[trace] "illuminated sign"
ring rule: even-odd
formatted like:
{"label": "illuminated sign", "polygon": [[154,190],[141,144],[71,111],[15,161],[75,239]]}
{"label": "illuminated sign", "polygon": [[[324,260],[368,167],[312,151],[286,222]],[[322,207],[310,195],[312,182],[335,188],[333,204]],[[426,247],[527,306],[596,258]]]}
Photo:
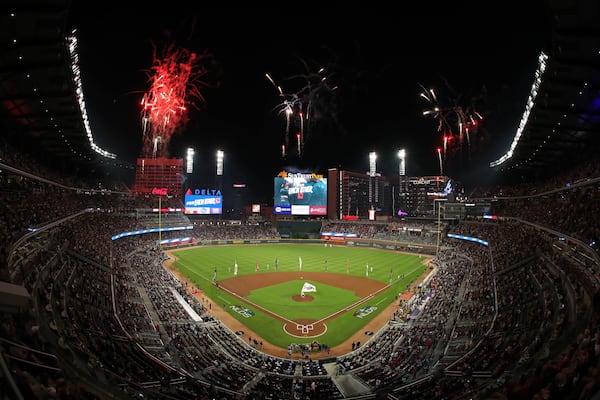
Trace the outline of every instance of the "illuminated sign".
{"label": "illuminated sign", "polygon": [[415,184],[421,185],[424,184],[429,185],[431,181],[429,179],[425,179],[422,177],[421,177],[416,180],[410,180],[410,183]]}
{"label": "illuminated sign", "polygon": [[312,179],[310,178],[317,179],[322,179],[324,175],[320,174],[310,173],[289,173],[286,171],[281,171],[277,176],[277,177],[286,178],[297,178]]}
{"label": "illuminated sign", "polygon": [[222,214],[222,203],[223,201],[221,191],[217,189],[196,189],[192,192],[190,188],[186,192],[184,200],[185,209],[184,214],[206,214],[210,215],[217,214]]}
{"label": "illuminated sign", "polygon": [[274,178],[274,214],[301,215],[305,215],[309,216],[318,215],[327,215],[327,179],[317,174],[306,174],[298,173],[292,174],[282,171],[278,176]]}

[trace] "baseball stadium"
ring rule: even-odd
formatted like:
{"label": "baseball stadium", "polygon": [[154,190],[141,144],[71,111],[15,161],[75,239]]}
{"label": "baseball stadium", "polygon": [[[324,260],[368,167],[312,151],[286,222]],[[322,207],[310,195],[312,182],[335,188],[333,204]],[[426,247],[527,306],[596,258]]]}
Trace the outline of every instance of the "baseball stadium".
{"label": "baseball stadium", "polygon": [[[460,95],[447,103],[436,91],[417,84],[418,97],[427,109],[420,115],[444,131],[431,168],[421,170],[420,142],[387,134],[377,152],[369,149],[384,124],[371,125],[359,138],[330,135],[317,150],[314,143],[322,132],[333,132],[341,119],[362,127],[356,113],[342,114],[337,92],[368,97],[369,93],[323,68],[303,62],[304,71],[280,80],[275,72],[260,75],[267,95],[256,93],[248,103],[275,96],[277,106],[268,105],[254,137],[242,138],[234,117],[209,106],[230,101],[204,94],[205,89],[251,88],[232,77],[234,68],[220,71],[220,85],[197,85],[217,64],[208,54],[197,51],[198,40],[192,33],[181,49],[159,42],[147,63],[148,82],[141,84],[120,64],[97,79],[83,79],[94,55],[110,60],[137,55],[135,46],[106,57],[101,47],[151,34],[135,30],[125,10],[96,13],[68,0],[10,0],[2,7],[0,109],[0,239],[0,400],[127,400],[330,400],[600,399],[600,162],[598,155],[600,64],[599,8],[594,2],[548,1],[533,13],[551,16],[551,29],[538,28],[551,43],[535,56],[526,80],[529,86],[517,118],[509,105],[486,114],[480,102],[463,103]],[[107,108],[83,101],[83,89],[109,93],[121,71],[125,82],[149,89],[132,92],[137,113],[128,131],[142,130],[134,142],[121,133],[114,143],[104,137],[113,129],[87,118],[100,113],[125,125],[127,99],[109,94]],[[476,168],[477,149],[494,129],[511,131],[501,151]],[[202,130],[220,145],[214,164],[201,153],[205,138],[195,148],[177,135],[187,129],[194,137]],[[280,45],[241,49],[226,40],[214,56],[231,62],[234,51],[265,57]],[[112,151],[123,142],[135,151],[132,162]],[[206,103],[207,109],[187,114],[194,102]],[[246,9],[238,12],[239,23],[251,24]],[[494,128],[507,119],[516,119],[511,129]],[[204,112],[214,114],[210,123],[198,122]],[[82,31],[66,29],[80,22]],[[243,25],[254,39],[253,25]],[[384,74],[385,65],[369,71]],[[210,60],[205,70],[195,63]]]}

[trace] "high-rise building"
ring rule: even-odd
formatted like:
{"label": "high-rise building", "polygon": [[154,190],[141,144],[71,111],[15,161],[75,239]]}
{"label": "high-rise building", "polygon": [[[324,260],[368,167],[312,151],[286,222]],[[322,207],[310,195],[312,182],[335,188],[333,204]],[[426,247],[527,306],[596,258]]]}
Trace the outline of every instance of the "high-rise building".
{"label": "high-rise building", "polygon": [[434,199],[445,198],[450,179],[445,176],[428,176],[414,177],[393,175],[386,178],[379,174],[350,172],[335,167],[328,170],[328,197],[327,206],[329,219],[371,219],[374,211],[375,218],[404,216],[411,217],[429,217],[434,216]]}
{"label": "high-rise building", "polygon": [[422,176],[418,177],[404,177],[401,181],[401,185],[400,196],[398,200],[398,208],[408,214],[408,216],[432,216],[435,214],[434,209],[434,200],[446,196],[445,189],[448,183],[449,178],[445,176]]}
{"label": "high-rise building", "polygon": [[181,198],[183,195],[183,159],[169,158],[138,158],[136,165],[136,177],[133,192],[140,194],[149,194],[156,193],[156,190],[160,190],[170,196]]}
{"label": "high-rise building", "polygon": [[328,197],[327,206],[329,219],[364,219],[369,218],[369,211],[374,209],[377,216],[392,216],[392,206],[391,185],[387,177],[383,177],[379,174],[365,173],[360,173],[342,170],[338,168],[331,168],[328,172]]}

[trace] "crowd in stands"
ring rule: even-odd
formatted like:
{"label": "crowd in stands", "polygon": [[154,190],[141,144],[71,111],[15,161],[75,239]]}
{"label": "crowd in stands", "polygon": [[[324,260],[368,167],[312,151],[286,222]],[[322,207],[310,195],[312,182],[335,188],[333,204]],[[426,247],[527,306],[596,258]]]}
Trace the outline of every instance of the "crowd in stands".
{"label": "crowd in stands", "polygon": [[226,224],[228,225],[205,223],[195,223],[193,232],[194,238],[198,241],[240,240],[241,239],[274,239],[281,238],[275,227],[267,224],[258,225],[240,224]]}
{"label": "crowd in stands", "polygon": [[358,238],[391,242],[413,243],[423,245],[436,245],[438,240],[438,231],[445,231],[447,227],[445,222],[440,225],[435,221],[429,222],[430,223],[405,221],[382,222],[370,221],[363,222],[357,221],[331,221],[325,220],[323,224],[322,232],[345,233],[356,234]]}
{"label": "crowd in stands", "polygon": [[595,158],[591,158],[585,160],[573,167],[541,180],[537,179],[534,185],[528,180],[521,183],[507,185],[505,184],[473,188],[468,194],[468,199],[495,198],[526,197],[537,197],[550,192],[563,191],[577,185],[586,185],[600,178],[600,162]]}
{"label": "crowd in stands", "polygon": [[[435,258],[433,272],[405,300],[399,299],[394,317],[366,343],[357,344],[345,355],[336,357],[333,374],[319,361],[268,356],[212,316],[210,308],[163,266],[165,258],[154,233],[112,240],[114,234],[151,227],[157,220],[140,216],[138,209],[152,209],[154,199],[76,191],[12,173],[2,174],[0,237],[4,245],[0,257],[0,281],[24,287],[31,297],[26,308],[0,311],[1,386],[3,393],[19,393],[25,398],[44,399],[159,398],[172,399],[339,399],[345,397],[335,379],[345,375],[368,386],[373,398],[432,399],[475,398],[590,400],[600,392],[600,269],[597,252],[589,244],[598,239],[598,214],[588,212],[597,207],[598,191],[593,179],[577,178],[590,184],[539,197],[506,199],[493,204],[499,220],[468,219],[446,229],[451,233],[483,239],[490,245],[444,237]],[[361,239],[417,242],[434,245],[439,239],[436,224],[390,224],[324,221],[323,230],[357,233]],[[278,239],[277,229],[269,225],[195,224],[193,230],[194,240]],[[20,159],[2,157],[3,161],[18,169]],[[501,192],[525,195],[529,192],[507,188]],[[180,232],[162,232],[162,238],[176,238]],[[29,167],[28,172],[43,175],[43,170]],[[174,224],[187,221],[183,215],[176,216]]]}

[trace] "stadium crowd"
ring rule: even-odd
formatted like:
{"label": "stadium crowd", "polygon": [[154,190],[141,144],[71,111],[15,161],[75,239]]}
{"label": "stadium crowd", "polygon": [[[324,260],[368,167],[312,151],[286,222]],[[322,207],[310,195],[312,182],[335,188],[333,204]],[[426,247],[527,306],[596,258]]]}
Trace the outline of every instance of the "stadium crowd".
{"label": "stadium crowd", "polygon": [[[262,353],[259,347],[245,341],[212,315],[209,304],[200,300],[162,264],[167,258],[157,243],[157,232],[111,240],[115,234],[151,227],[157,221],[138,212],[153,208],[154,199],[115,192],[77,190],[85,185],[71,176],[67,182],[4,147],[2,153],[0,237],[0,281],[25,289],[29,295],[26,305],[0,310],[1,393],[15,393],[15,398],[52,399],[150,398],[179,399],[332,399],[351,398],[341,383],[341,377],[358,381],[368,388],[367,398],[437,399],[468,398],[589,400],[600,396],[600,265],[597,246],[599,223],[597,165],[570,172],[569,184],[498,188],[493,202],[494,220],[473,217],[444,226],[444,232],[486,240],[489,245],[444,236],[435,258],[433,271],[406,300],[399,299],[394,317],[367,341],[331,361],[335,368],[329,370],[323,361],[275,357]],[[435,244],[438,238],[435,223],[406,225],[354,222],[324,221],[322,230],[352,232],[364,239]],[[207,223],[193,225],[193,241],[278,238],[277,229],[270,225],[227,225]],[[187,218],[180,214],[161,223],[179,224]],[[177,238],[181,232],[162,232],[162,239]],[[99,187],[118,187],[111,183]]]}

